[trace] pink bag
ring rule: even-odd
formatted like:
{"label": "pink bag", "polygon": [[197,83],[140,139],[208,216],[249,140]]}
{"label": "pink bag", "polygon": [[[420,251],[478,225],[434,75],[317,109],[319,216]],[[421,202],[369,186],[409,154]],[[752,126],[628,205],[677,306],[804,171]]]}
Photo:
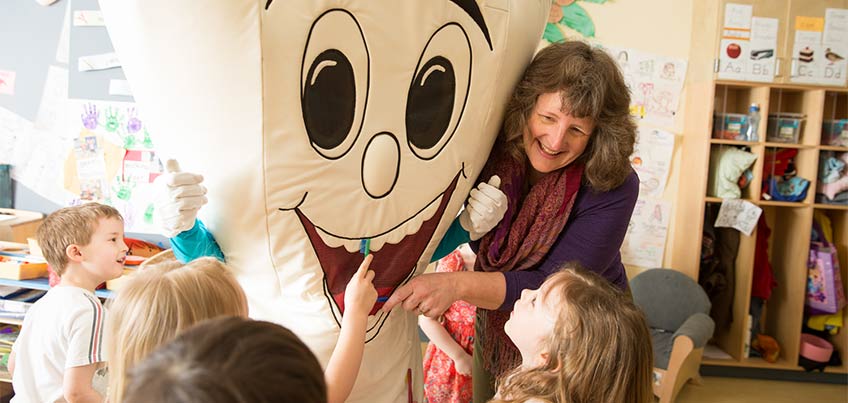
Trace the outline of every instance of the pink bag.
{"label": "pink bag", "polygon": [[811,242],[810,247],[810,254],[808,262],[808,271],[806,303],[809,313],[814,314],[826,313],[831,314],[835,313],[846,305],[846,300],[840,273],[840,268],[835,248],[831,243]]}

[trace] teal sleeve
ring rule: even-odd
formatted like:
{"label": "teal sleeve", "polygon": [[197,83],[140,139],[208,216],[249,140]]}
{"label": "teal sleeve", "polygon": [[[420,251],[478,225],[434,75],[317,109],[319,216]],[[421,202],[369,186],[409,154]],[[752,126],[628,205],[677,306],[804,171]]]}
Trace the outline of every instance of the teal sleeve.
{"label": "teal sleeve", "polygon": [[181,263],[187,263],[197,258],[209,256],[214,257],[223,262],[225,261],[223,253],[211,233],[200,220],[196,219],[193,227],[189,230],[180,233],[175,237],[169,239],[175,256]]}
{"label": "teal sleeve", "polygon": [[456,217],[447,231],[437,247],[431,259],[431,263],[437,261],[455,250],[459,246],[470,241],[470,235],[460,224],[458,216]]}

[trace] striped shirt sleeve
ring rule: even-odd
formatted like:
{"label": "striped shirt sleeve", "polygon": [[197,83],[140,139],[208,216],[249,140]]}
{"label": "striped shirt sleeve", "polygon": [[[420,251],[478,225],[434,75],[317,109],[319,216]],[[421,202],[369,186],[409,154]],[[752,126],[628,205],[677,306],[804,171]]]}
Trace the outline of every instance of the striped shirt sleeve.
{"label": "striped shirt sleeve", "polygon": [[95,296],[84,293],[85,303],[79,305],[79,309],[75,310],[70,320],[68,347],[65,366],[67,368],[76,367],[106,361],[103,343],[104,339],[104,331],[105,311],[103,306]]}

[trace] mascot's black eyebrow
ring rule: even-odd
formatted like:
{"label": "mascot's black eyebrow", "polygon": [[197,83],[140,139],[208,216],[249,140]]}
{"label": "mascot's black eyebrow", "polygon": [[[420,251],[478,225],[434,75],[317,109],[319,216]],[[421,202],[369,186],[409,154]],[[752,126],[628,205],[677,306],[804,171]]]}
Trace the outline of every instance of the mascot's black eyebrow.
{"label": "mascot's black eyebrow", "polygon": [[[475,0],[448,0],[455,4],[468,14],[475,22],[481,30],[484,35],[491,50],[493,50],[493,48],[489,32],[486,24],[478,5]],[[265,8],[267,10],[270,6],[273,0],[267,0]]]}

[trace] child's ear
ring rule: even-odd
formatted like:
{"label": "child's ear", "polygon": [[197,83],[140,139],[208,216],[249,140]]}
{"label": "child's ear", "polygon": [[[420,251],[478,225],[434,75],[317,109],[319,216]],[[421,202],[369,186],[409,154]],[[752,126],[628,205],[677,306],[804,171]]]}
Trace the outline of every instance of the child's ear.
{"label": "child's ear", "polygon": [[79,246],[75,244],[70,244],[72,245],[67,246],[65,252],[67,257],[70,261],[78,263],[82,261],[83,257],[82,256],[82,251]]}
{"label": "child's ear", "polygon": [[[547,363],[551,355],[547,352],[542,352],[539,356],[539,365],[543,365]],[[562,366],[562,361],[558,359],[556,361],[556,365],[553,369],[552,371],[555,372],[559,372]]]}
{"label": "child's ear", "polygon": [[537,356],[537,364],[539,365],[543,365],[547,363],[550,356],[548,352],[544,351]]}

